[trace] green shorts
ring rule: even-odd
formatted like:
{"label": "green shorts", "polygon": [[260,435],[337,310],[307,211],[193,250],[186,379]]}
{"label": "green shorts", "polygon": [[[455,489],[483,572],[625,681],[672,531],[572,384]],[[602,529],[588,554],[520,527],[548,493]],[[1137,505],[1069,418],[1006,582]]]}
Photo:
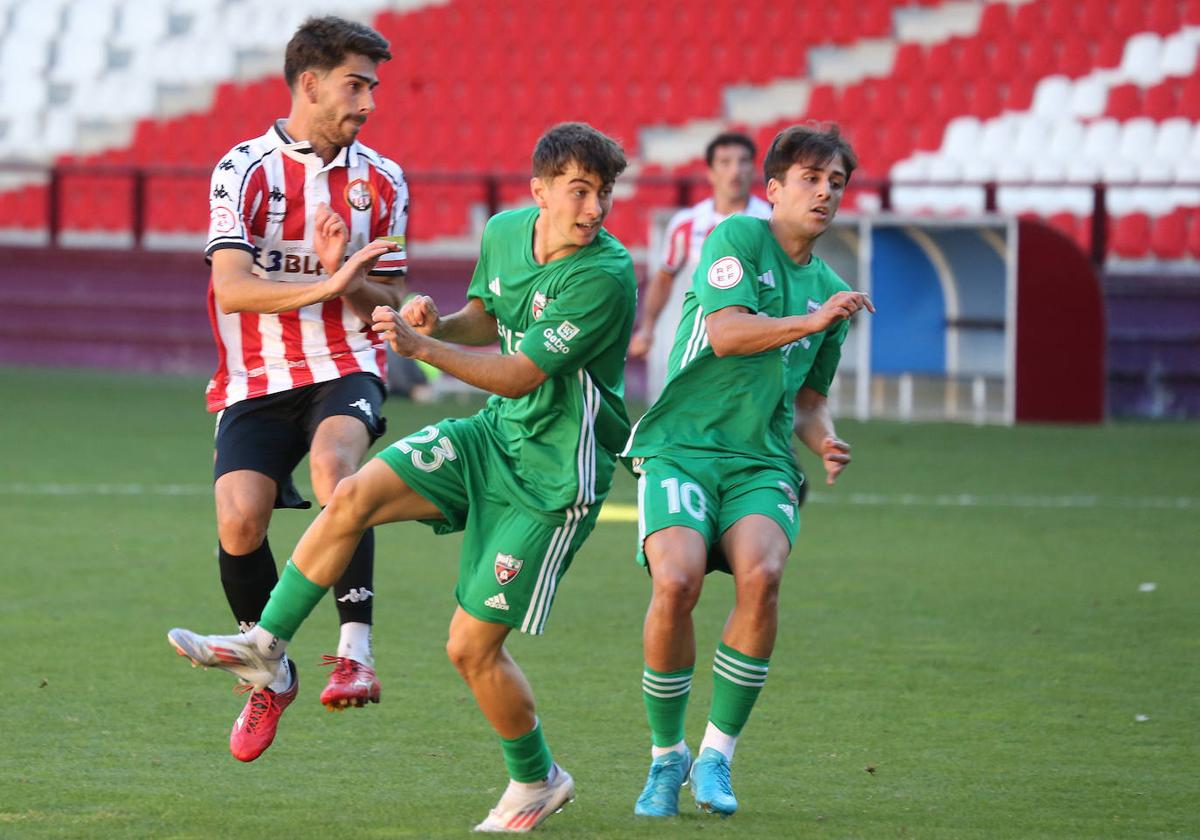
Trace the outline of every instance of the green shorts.
{"label": "green shorts", "polygon": [[761,514],[779,523],[791,546],[799,530],[798,482],[794,471],[764,466],[761,461],[735,457],[713,458],[684,458],[668,454],[634,460],[634,470],[638,475],[639,542],[637,561],[646,566],[644,543],[647,536],[668,527],[681,526],[691,528],[703,536],[709,551],[707,571],[731,572],[719,544],[720,536],[737,521],[751,514]]}
{"label": "green shorts", "polygon": [[595,525],[601,504],[581,505],[550,515],[543,511],[533,513],[513,503],[494,476],[512,467],[475,417],[446,419],[405,437],[377,454],[410,486],[440,509],[445,519],[426,522],[439,534],[465,531],[455,594],[458,604],[469,614],[483,621],[506,624],[534,636],[543,632],[559,583],[577,551]]}

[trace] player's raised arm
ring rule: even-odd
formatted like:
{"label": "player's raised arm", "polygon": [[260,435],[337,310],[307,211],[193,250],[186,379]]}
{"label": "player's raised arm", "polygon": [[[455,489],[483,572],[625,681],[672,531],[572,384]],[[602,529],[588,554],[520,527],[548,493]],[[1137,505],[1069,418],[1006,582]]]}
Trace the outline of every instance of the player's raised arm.
{"label": "player's raised arm", "polygon": [[752,313],[743,306],[729,306],[711,313],[705,319],[709,341],[716,356],[749,355],[780,347],[802,338],[821,332],[840,321],[848,319],[861,310],[875,312],[874,306],[867,295],[859,292],[837,292],[816,311],[810,314],[774,318]]}
{"label": "player's raised arm", "polygon": [[[529,357],[519,351],[508,355],[464,350],[418,331],[400,313],[389,307],[379,307],[375,309],[372,329],[383,337],[398,354],[428,363],[471,385],[503,397],[516,398],[524,396],[539,387],[549,377]],[[478,330],[484,321],[472,305],[478,299],[473,299],[463,311],[443,320],[451,322],[450,335],[479,338]],[[462,327],[455,327],[455,316],[469,313],[456,321]],[[492,317],[484,311],[483,316]],[[493,340],[495,335],[493,319]]]}

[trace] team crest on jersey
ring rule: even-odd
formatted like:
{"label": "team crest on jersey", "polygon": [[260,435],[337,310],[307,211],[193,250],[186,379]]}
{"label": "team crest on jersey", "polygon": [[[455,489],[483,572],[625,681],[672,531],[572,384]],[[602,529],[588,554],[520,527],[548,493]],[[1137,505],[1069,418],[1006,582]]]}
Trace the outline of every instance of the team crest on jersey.
{"label": "team crest on jersey", "polygon": [[732,288],[738,284],[743,276],[743,268],[739,260],[734,257],[724,257],[715,261],[710,267],[707,274],[707,282],[715,288],[724,290]]}
{"label": "team crest on jersey", "polygon": [[808,298],[807,303],[807,312],[810,314],[815,312],[819,310],[821,306],[819,302],[811,298]]}
{"label": "team crest on jersey", "polygon": [[502,585],[505,585],[515,578],[519,573],[523,565],[523,561],[511,555],[502,553],[497,553],[495,560],[494,568],[496,580]]}
{"label": "team crest on jersey", "polygon": [[228,233],[234,230],[236,226],[236,218],[233,212],[229,208],[222,206],[213,207],[210,213],[211,222],[215,231],[222,234]]}
{"label": "team crest on jersey", "polygon": [[549,299],[540,291],[535,291],[532,302],[532,315],[535,320],[542,317],[545,307],[552,303],[554,299]]}
{"label": "team crest on jersey", "polygon": [[344,193],[345,202],[355,210],[364,211],[368,210],[373,206],[376,196],[374,187],[365,179],[355,179],[347,184]]}

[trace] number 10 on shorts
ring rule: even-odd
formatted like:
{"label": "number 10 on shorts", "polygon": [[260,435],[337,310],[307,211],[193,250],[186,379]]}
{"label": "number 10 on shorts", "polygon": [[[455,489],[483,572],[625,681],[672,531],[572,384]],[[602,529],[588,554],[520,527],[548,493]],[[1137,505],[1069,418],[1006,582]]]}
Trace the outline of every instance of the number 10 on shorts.
{"label": "number 10 on shorts", "polygon": [[704,521],[706,510],[706,501],[702,490],[695,484],[691,482],[680,483],[677,478],[671,477],[661,481],[660,485],[667,493],[668,514],[677,514],[684,510],[694,519],[698,521]]}

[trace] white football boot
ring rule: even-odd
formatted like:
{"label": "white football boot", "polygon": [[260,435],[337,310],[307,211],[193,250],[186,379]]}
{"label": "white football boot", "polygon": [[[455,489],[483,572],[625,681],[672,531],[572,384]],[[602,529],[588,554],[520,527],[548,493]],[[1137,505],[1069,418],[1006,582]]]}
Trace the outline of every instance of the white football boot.
{"label": "white football boot", "polygon": [[261,691],[283,674],[282,668],[284,661],[282,653],[274,657],[262,655],[254,643],[247,640],[245,634],[223,636],[219,635],[203,636],[182,628],[174,628],[168,632],[168,640],[180,655],[188,658],[194,665],[218,668],[229,672]]}
{"label": "white football boot", "polygon": [[553,814],[561,811],[565,804],[574,800],[574,782],[570,774],[555,763],[545,781],[535,785],[522,785],[510,784],[495,808],[491,810],[487,818],[473,829],[477,832],[525,833],[532,830]]}

